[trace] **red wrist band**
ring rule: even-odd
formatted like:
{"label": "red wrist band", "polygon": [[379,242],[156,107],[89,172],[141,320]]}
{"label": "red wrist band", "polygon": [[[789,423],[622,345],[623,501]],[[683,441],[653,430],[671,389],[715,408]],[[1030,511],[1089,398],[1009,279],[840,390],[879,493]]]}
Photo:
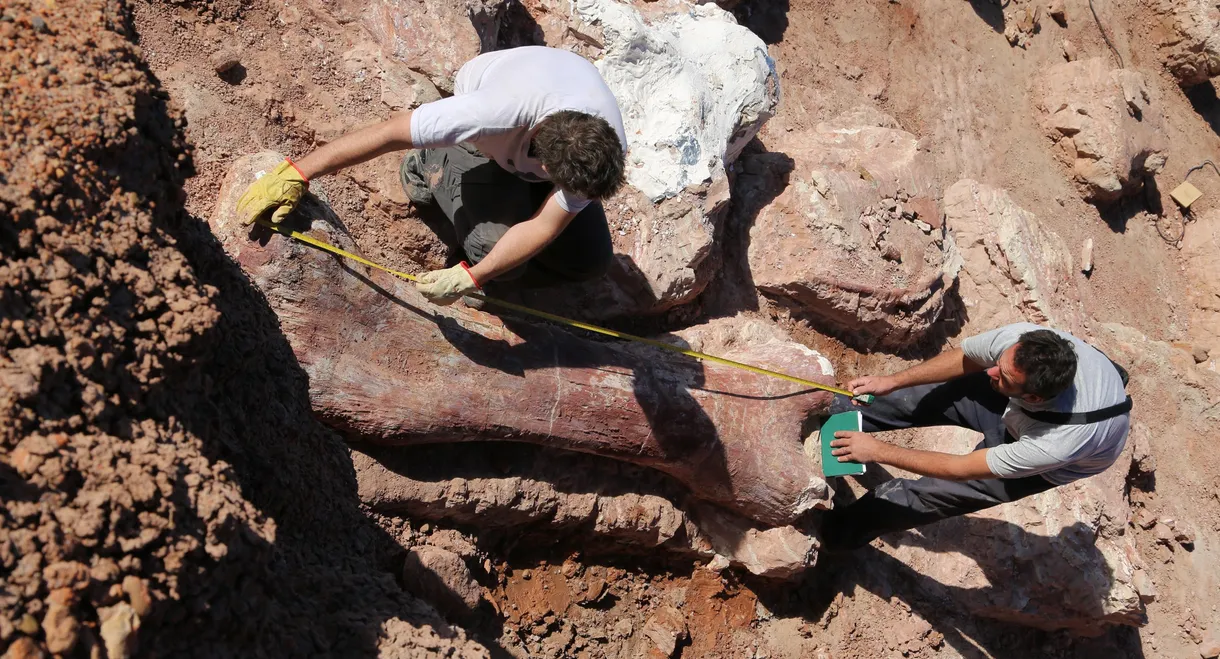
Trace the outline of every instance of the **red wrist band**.
{"label": "red wrist band", "polygon": [[286,158],[285,160],[304,180],[307,186],[309,182],[309,178],[305,176],[299,168],[290,158]]}
{"label": "red wrist band", "polygon": [[460,262],[461,267],[465,270],[475,284],[478,289],[482,291],[482,287],[476,277],[471,273],[469,264],[465,261]]}

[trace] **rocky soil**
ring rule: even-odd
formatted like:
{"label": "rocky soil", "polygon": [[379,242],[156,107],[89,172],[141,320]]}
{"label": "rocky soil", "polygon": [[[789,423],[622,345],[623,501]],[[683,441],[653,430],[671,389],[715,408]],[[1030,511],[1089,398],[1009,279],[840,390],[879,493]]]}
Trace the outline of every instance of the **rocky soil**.
{"label": "rocky soil", "polygon": [[[787,0],[694,8],[679,0],[637,4],[631,17],[606,2],[12,1],[0,8],[0,648],[5,656],[1213,657],[1220,655],[1220,173],[1204,168],[1189,179],[1206,194],[1185,216],[1167,196],[1193,166],[1220,149],[1216,9],[1200,1]],[[705,322],[762,323],[827,357],[840,380],[899,367],[964,335],[1023,318],[1067,327],[1102,347],[1132,372],[1137,422],[1124,457],[1104,476],[1003,509],[888,538],[850,556],[822,556],[800,528],[745,528],[671,477],[604,457],[496,442],[413,447],[358,446],[314,418],[307,372],[275,300],[233,260],[206,220],[217,216],[223,179],[241,156],[265,150],[300,155],[348,130],[442,95],[460,62],[483,49],[545,42],[630,67],[629,45],[678,55],[650,110],[678,112],[659,93],[679,85],[721,85],[705,67],[681,64],[713,56],[681,48],[686,31],[749,29],[772,60],[739,54],[758,74],[733,125],[708,120],[692,143],[709,156],[696,167],[663,160],[669,146],[647,133],[641,164],[671,179],[635,182],[611,212],[625,267],[609,287],[585,292],[604,304],[570,311],[645,332],[680,331]],[[313,183],[363,254],[410,272],[442,265],[453,256],[437,216],[408,205],[391,155]],[[897,441],[961,451],[969,433],[902,432]],[[836,501],[863,491],[840,483]]]}

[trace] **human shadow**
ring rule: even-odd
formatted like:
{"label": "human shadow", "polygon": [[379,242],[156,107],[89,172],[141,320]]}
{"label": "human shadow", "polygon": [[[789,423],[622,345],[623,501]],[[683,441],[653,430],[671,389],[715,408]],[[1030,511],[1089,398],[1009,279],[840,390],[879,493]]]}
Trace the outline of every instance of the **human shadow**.
{"label": "human shadow", "polygon": [[970,0],[971,7],[978,16],[982,20],[997,33],[1003,34],[1005,30],[1005,24],[1004,7],[1009,3],[999,0]]}
{"label": "human shadow", "polygon": [[[635,401],[648,423],[648,436],[640,438],[642,443],[633,461],[665,468],[674,465],[699,465],[701,483],[729,497],[732,490],[728,461],[716,425],[692,392],[702,390],[705,383],[704,366],[698,359],[649,346],[628,346],[597,341],[564,328],[502,315],[500,321],[516,336],[511,343],[468,329],[451,318],[439,317],[436,326],[451,346],[474,364],[524,378],[528,372],[541,370],[588,369],[629,376]],[[687,350],[690,345],[677,336],[664,336],[654,339]],[[534,437],[514,431],[516,438],[543,443],[555,441],[546,437]],[[627,458],[626,446],[607,446]],[[575,412],[560,406],[555,413],[565,415]]]}
{"label": "human shadow", "polygon": [[789,25],[788,14],[790,7],[789,0],[746,0],[735,5],[731,10],[738,23],[746,27],[769,45],[782,42]]}
{"label": "human shadow", "polygon": [[733,165],[731,174],[732,188],[731,203],[716,241],[721,246],[722,266],[701,297],[705,311],[712,317],[729,317],[743,311],[758,311],[759,299],[749,261],[750,232],[760,212],[774,201],[788,187],[790,174],[795,167],[795,161],[784,153],[768,151],[761,141],[756,138],[749,142]]}
{"label": "human shadow", "polygon": [[[161,639],[172,649],[180,639],[210,637],[213,649],[226,648],[239,655],[263,646],[274,652],[376,657],[383,624],[397,617],[413,627],[431,626],[443,637],[451,634],[446,623],[404,592],[396,581],[403,549],[360,509],[354,471],[343,439],[314,419],[309,400],[309,383],[264,296],[249,281],[199,219],[188,217],[170,230],[201,283],[215,287],[219,319],[203,339],[208,344],[207,359],[198,370],[170,380],[156,397],[188,430],[202,440],[204,453],[212,460],[227,462],[245,498],[262,514],[275,521],[275,542],[257,552],[231,550],[211,571],[184,577],[182,588],[205,601],[212,615],[175,621],[175,634]],[[242,588],[225,588],[226,583],[243,583]]]}
{"label": "human shadow", "polygon": [[[151,656],[321,656],[376,657],[387,625],[423,630],[431,627],[439,638],[453,638],[456,632],[429,607],[403,590],[397,582],[404,550],[362,511],[349,453],[341,437],[312,418],[308,380],[264,295],[227,254],[205,221],[186,213],[181,178],[165,176],[166,162],[178,161],[189,174],[190,158],[177,157],[182,138],[166,108],[166,96],[159,93],[136,104],[138,132],[113,162],[99,158],[130,189],[158,203],[153,233],[162,252],[179,252],[184,259],[166,261],[208,298],[198,304],[216,309],[186,345],[170,351],[182,360],[134,404],[177,434],[157,441],[200,445],[201,463],[177,463],[171,478],[174,532],[197,542],[165,552],[143,552],[135,558],[151,573],[165,573],[175,597],[154,602],[141,622],[140,651]],[[234,500],[211,484],[232,480],[239,487],[241,500]]]}
{"label": "human shadow", "polygon": [[[958,655],[973,659],[1042,656],[1049,644],[1070,648],[1063,657],[1143,657],[1136,626],[1097,624],[1099,635],[1089,637],[1031,626],[1036,617],[1039,625],[1071,625],[1072,619],[1054,619],[1055,611],[1066,611],[1080,619],[1100,620],[1104,613],[1102,598],[1114,578],[1100,552],[1094,545],[1094,531],[1079,521],[1054,536],[1042,536],[1005,521],[967,515],[938,522],[915,530],[882,536],[893,547],[907,545],[960,562],[967,558],[961,569],[980,572],[972,580],[985,586],[971,587],[942,583],[913,565],[931,560],[926,553],[912,564],[872,545],[848,554],[824,554],[795,588],[790,584],[782,588],[763,583],[753,585],[761,600],[775,614],[801,616],[813,622],[830,614],[835,597],[862,589],[884,600],[898,599],[931,625]],[[1033,581],[1044,585],[1033,591],[1026,586]]]}
{"label": "human shadow", "polygon": [[1196,113],[1207,122],[1209,126],[1216,134],[1220,136],[1220,98],[1218,98],[1214,82],[1210,80],[1203,83],[1187,87],[1183,91]]}
{"label": "human shadow", "polygon": [[[443,346],[471,364],[445,358],[457,376],[464,372],[480,374],[478,382],[448,380],[471,412],[453,411],[451,420],[441,424],[378,424],[371,430],[341,404],[320,410],[325,422],[354,439],[379,443],[410,444],[499,438],[606,455],[658,469],[693,487],[699,496],[712,501],[735,501],[734,482],[721,433],[707,411],[717,398],[733,396],[780,400],[813,392],[788,390],[773,396],[720,384],[709,387],[701,360],[673,352],[690,347],[678,337],[662,336],[656,345],[607,340],[584,334],[584,330],[516,317],[511,310],[497,318],[474,311],[443,311],[425,303],[409,284],[361,273],[361,268],[337,261],[350,278],[342,294],[345,304],[369,310],[369,316],[356,322],[360,327],[394,325],[398,332],[421,336],[421,341]],[[274,262],[293,263],[304,270],[272,271],[259,269],[255,277],[270,281],[286,280],[328,298],[324,261],[315,265],[287,257]],[[518,416],[510,404],[496,420],[488,419],[484,405],[492,405],[497,396],[479,391],[522,391],[523,403],[539,403],[528,394],[546,391],[546,406],[553,392],[564,391],[550,407]],[[285,322],[296,328],[293,337],[344,330],[326,322],[311,330],[313,321],[290,313]],[[294,228],[324,232],[329,212],[318,218],[290,218]],[[385,376],[400,386],[413,387],[415,380],[387,371]],[[331,380],[324,390],[343,391],[350,379]],[[377,349],[397,353],[413,344],[384,344]],[[323,238],[342,247],[347,239],[336,233]],[[619,426],[619,432],[599,431],[589,424]]]}
{"label": "human shadow", "polygon": [[1117,200],[1107,203],[1099,203],[1095,204],[1100,216],[1109,228],[1116,233],[1125,233],[1130,220],[1139,216],[1144,213],[1149,213],[1158,219],[1162,217],[1164,211],[1159,188],[1154,176],[1148,175],[1143,177],[1141,187],[1131,194],[1125,194]]}
{"label": "human shadow", "polygon": [[507,0],[501,10],[496,42],[496,49],[500,50],[525,46],[547,46],[543,31],[528,10],[520,0]]}

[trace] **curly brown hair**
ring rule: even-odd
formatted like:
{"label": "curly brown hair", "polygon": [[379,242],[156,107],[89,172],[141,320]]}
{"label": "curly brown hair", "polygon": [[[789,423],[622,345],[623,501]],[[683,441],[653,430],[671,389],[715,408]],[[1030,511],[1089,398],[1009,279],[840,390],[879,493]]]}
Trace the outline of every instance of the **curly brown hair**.
{"label": "curly brown hair", "polygon": [[624,183],[625,160],[622,145],[614,128],[603,118],[576,111],[566,110],[551,114],[541,121],[533,137],[534,152],[556,185],[565,190],[589,199],[600,200],[614,195]]}

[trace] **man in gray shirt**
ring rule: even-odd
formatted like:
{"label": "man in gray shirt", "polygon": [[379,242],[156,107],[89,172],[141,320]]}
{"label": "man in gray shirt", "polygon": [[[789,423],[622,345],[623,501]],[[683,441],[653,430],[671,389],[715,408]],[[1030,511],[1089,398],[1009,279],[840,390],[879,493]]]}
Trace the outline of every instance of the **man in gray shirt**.
{"label": "man in gray shirt", "polygon": [[[885,533],[902,530],[1009,502],[1105,471],[1123,450],[1130,425],[1130,398],[1125,395],[1125,373],[1101,352],[1068,333],[1020,322],[965,339],[960,347],[894,375],[858,378],[847,385],[854,394],[877,394],[874,404],[861,408],[863,432],[837,432],[833,452],[839,459],[891,465],[924,476],[919,479],[895,479],[882,484],[856,502],[827,512],[822,529],[824,545],[830,549],[854,549]],[[874,438],[869,432],[953,424],[983,433],[983,439],[972,453],[958,455],[898,447]],[[832,405],[832,413],[853,409],[843,396]]]}

